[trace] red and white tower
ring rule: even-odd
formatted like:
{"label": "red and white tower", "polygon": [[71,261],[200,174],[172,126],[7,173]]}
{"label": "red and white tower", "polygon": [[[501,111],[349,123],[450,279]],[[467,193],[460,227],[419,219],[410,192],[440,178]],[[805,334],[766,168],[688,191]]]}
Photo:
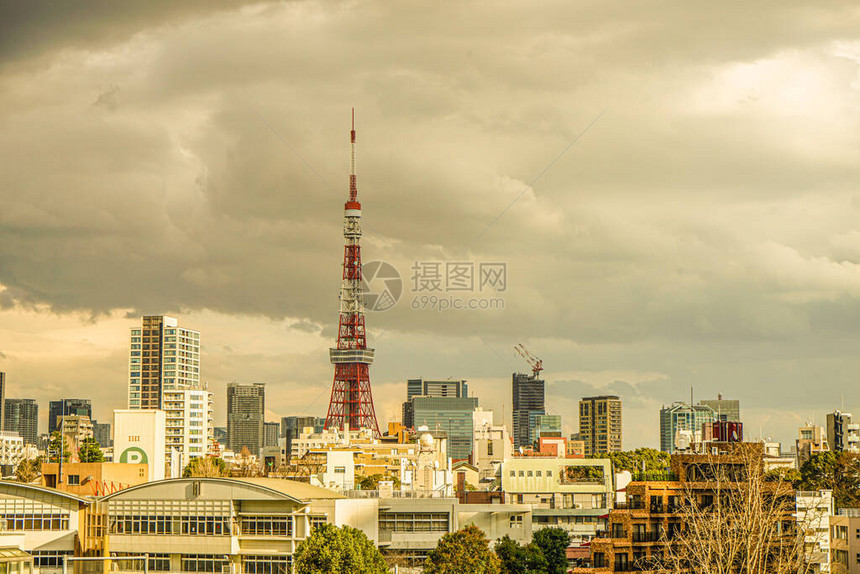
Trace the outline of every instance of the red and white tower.
{"label": "red and white tower", "polygon": [[349,198],[345,205],[344,224],[345,244],[337,347],[330,349],[330,359],[335,367],[332,389],[325,427],[343,429],[347,424],[350,431],[369,427],[376,437],[380,435],[374,408],[369,376],[369,366],[373,363],[374,349],[367,348],[366,340],[360,247],[361,227],[361,205],[358,200],[355,167],[355,149],[356,137],[353,109],[351,136],[351,151],[349,185]]}

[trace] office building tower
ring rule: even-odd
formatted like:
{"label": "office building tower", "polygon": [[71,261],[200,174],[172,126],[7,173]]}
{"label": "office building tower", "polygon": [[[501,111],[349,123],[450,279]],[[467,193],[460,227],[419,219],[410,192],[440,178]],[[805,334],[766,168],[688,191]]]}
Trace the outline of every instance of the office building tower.
{"label": "office building tower", "polygon": [[171,389],[163,391],[163,408],[165,412],[166,458],[172,477],[177,477],[191,459],[206,456],[214,439],[213,410],[213,394],[206,389]]}
{"label": "office building tower", "polygon": [[35,445],[39,444],[38,426],[39,414],[38,404],[35,399],[19,399],[7,398],[4,402],[4,425],[2,430],[7,431],[18,432],[23,439],[25,444]]}
{"label": "office building tower", "polygon": [[100,423],[96,421],[93,421],[93,437],[102,449],[112,447],[113,442],[111,438],[111,423]]}
{"label": "office building tower", "polygon": [[545,381],[532,374],[512,373],[513,430],[514,447],[518,449],[532,446],[531,438],[534,433],[535,416],[546,414],[545,407]]}
{"label": "office building tower", "polygon": [[478,407],[478,399],[474,397],[430,397],[418,396],[411,399],[414,416],[414,427],[417,429],[425,425],[430,432],[444,431],[448,437],[448,455],[455,460],[467,460],[471,456],[473,445],[473,411]]}
{"label": "office building tower", "polygon": [[62,399],[49,402],[49,408],[48,431],[49,435],[59,429],[62,416],[84,416],[91,420],[92,418],[92,407],[90,399],[73,399]]}
{"label": "office building tower", "polygon": [[723,399],[722,395],[718,394],[717,400],[703,400],[699,401],[700,405],[708,406],[713,409],[716,414],[716,421],[740,421],[740,400],[735,400]]}
{"label": "office building tower", "polygon": [[465,380],[426,380],[420,379],[407,379],[407,399],[402,406],[402,417],[401,422],[407,428],[414,428],[414,420],[413,407],[411,399],[418,396],[423,396],[439,398],[449,397],[458,398],[468,397],[468,386]]}
{"label": "office building tower", "polygon": [[244,384],[240,383],[229,383],[227,389],[227,406],[228,448],[236,453],[240,453],[243,447],[247,447],[251,454],[258,456],[264,443],[265,384],[261,383]]}
{"label": "office building tower", "polygon": [[711,407],[701,404],[692,406],[688,403],[676,402],[669,406],[662,406],[660,413],[660,428],[661,450],[670,454],[674,453],[676,449],[675,441],[680,431],[684,431],[689,434],[692,442],[701,442],[703,424],[716,422],[717,415]]}
{"label": "office building tower", "polygon": [[196,331],[180,327],[176,318],[165,316],[143,316],[140,326],[131,327],[130,338],[128,405],[130,409],[162,409],[163,391],[178,389],[205,389],[205,385],[201,385],[200,372],[200,334]]}
{"label": "office building tower", "polygon": [[827,414],[827,441],[832,451],[843,452],[860,453],[860,424],[856,423],[852,423],[852,417],[851,413],[844,413],[837,410],[832,413]]}
{"label": "office building tower", "polygon": [[616,394],[581,398],[579,405],[579,440],[583,441],[585,456],[589,456],[613,452],[622,452],[622,404],[620,399]]}
{"label": "office building tower", "polygon": [[264,422],[264,436],[263,447],[278,447],[278,440],[280,432],[280,423],[274,422]]}

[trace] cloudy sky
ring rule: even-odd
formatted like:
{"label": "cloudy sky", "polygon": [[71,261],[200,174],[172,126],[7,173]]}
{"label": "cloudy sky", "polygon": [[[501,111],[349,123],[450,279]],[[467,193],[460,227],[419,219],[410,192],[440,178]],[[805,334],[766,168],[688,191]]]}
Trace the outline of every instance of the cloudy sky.
{"label": "cloudy sky", "polygon": [[[544,359],[550,411],[563,416],[567,432],[577,431],[576,402],[583,395],[612,392],[624,399],[625,447],[657,446],[659,406],[694,396],[740,398],[747,434],[792,442],[798,425],[835,408],[860,409],[860,55],[860,8],[849,2],[699,4],[683,2],[545,2],[469,2],[446,8],[411,2],[5,2],[0,21],[0,369],[7,372],[10,396],[39,398],[45,426],[48,399],[89,396],[103,421],[126,401],[128,329],[141,314],[170,314],[203,333],[202,374],[215,392],[220,423],[228,381],[267,382],[269,417],[303,413],[324,415],[333,372],[326,353],[335,336],[342,247],[342,213],[348,170],[350,108],[357,108],[359,190],[364,206],[364,259],[390,262],[402,274],[404,292],[393,310],[368,314],[370,341],[378,353],[371,373],[380,422],[397,419],[407,377],[466,378],[483,405],[510,419],[510,374],[529,369],[512,349],[519,342]],[[507,290],[440,293],[463,300],[502,299],[505,309],[442,311],[426,309],[413,281],[414,262],[506,263]]]}

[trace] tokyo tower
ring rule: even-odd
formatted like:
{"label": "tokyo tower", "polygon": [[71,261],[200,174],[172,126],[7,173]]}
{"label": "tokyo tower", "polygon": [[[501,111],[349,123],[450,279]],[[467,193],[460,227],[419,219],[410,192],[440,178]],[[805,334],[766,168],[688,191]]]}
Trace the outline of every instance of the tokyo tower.
{"label": "tokyo tower", "polygon": [[361,205],[358,198],[355,168],[355,153],[356,135],[353,110],[352,116],[349,188],[349,200],[345,203],[344,222],[344,237],[345,241],[337,347],[330,349],[330,359],[335,368],[334,377],[325,428],[343,429],[348,424],[348,430],[371,429],[376,437],[380,435],[373,402],[368,370],[374,359],[374,350],[366,347],[366,339],[360,246],[361,228]]}

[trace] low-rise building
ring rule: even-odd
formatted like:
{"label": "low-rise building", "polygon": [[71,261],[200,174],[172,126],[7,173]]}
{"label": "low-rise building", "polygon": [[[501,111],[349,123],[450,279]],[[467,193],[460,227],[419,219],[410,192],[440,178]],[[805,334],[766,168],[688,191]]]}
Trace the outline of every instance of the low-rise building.
{"label": "low-rise building", "polygon": [[60,476],[60,463],[43,463],[41,470],[41,486],[53,488],[79,496],[101,496],[147,482],[149,474],[148,464],[118,463],[82,463],[64,462],[62,466],[62,476]]}
{"label": "low-rise building", "polygon": [[85,540],[85,517],[88,501],[80,497],[54,489],[16,482],[0,481],[0,515],[5,520],[4,529],[6,533],[16,535],[15,546],[33,556],[34,564],[42,574],[55,574],[62,571],[63,556],[74,556]]}
{"label": "low-rise building", "polygon": [[595,537],[598,532],[605,529],[607,515],[613,507],[614,489],[611,463],[609,459],[574,459],[533,456],[516,456],[504,461],[502,472],[502,487],[508,503],[529,504],[533,505],[533,520],[535,528],[554,526],[560,527],[568,531],[574,542],[584,543]]}
{"label": "low-rise building", "polygon": [[860,508],[839,508],[830,520],[831,542],[831,561],[834,572],[841,572],[845,574],[860,574]]}

